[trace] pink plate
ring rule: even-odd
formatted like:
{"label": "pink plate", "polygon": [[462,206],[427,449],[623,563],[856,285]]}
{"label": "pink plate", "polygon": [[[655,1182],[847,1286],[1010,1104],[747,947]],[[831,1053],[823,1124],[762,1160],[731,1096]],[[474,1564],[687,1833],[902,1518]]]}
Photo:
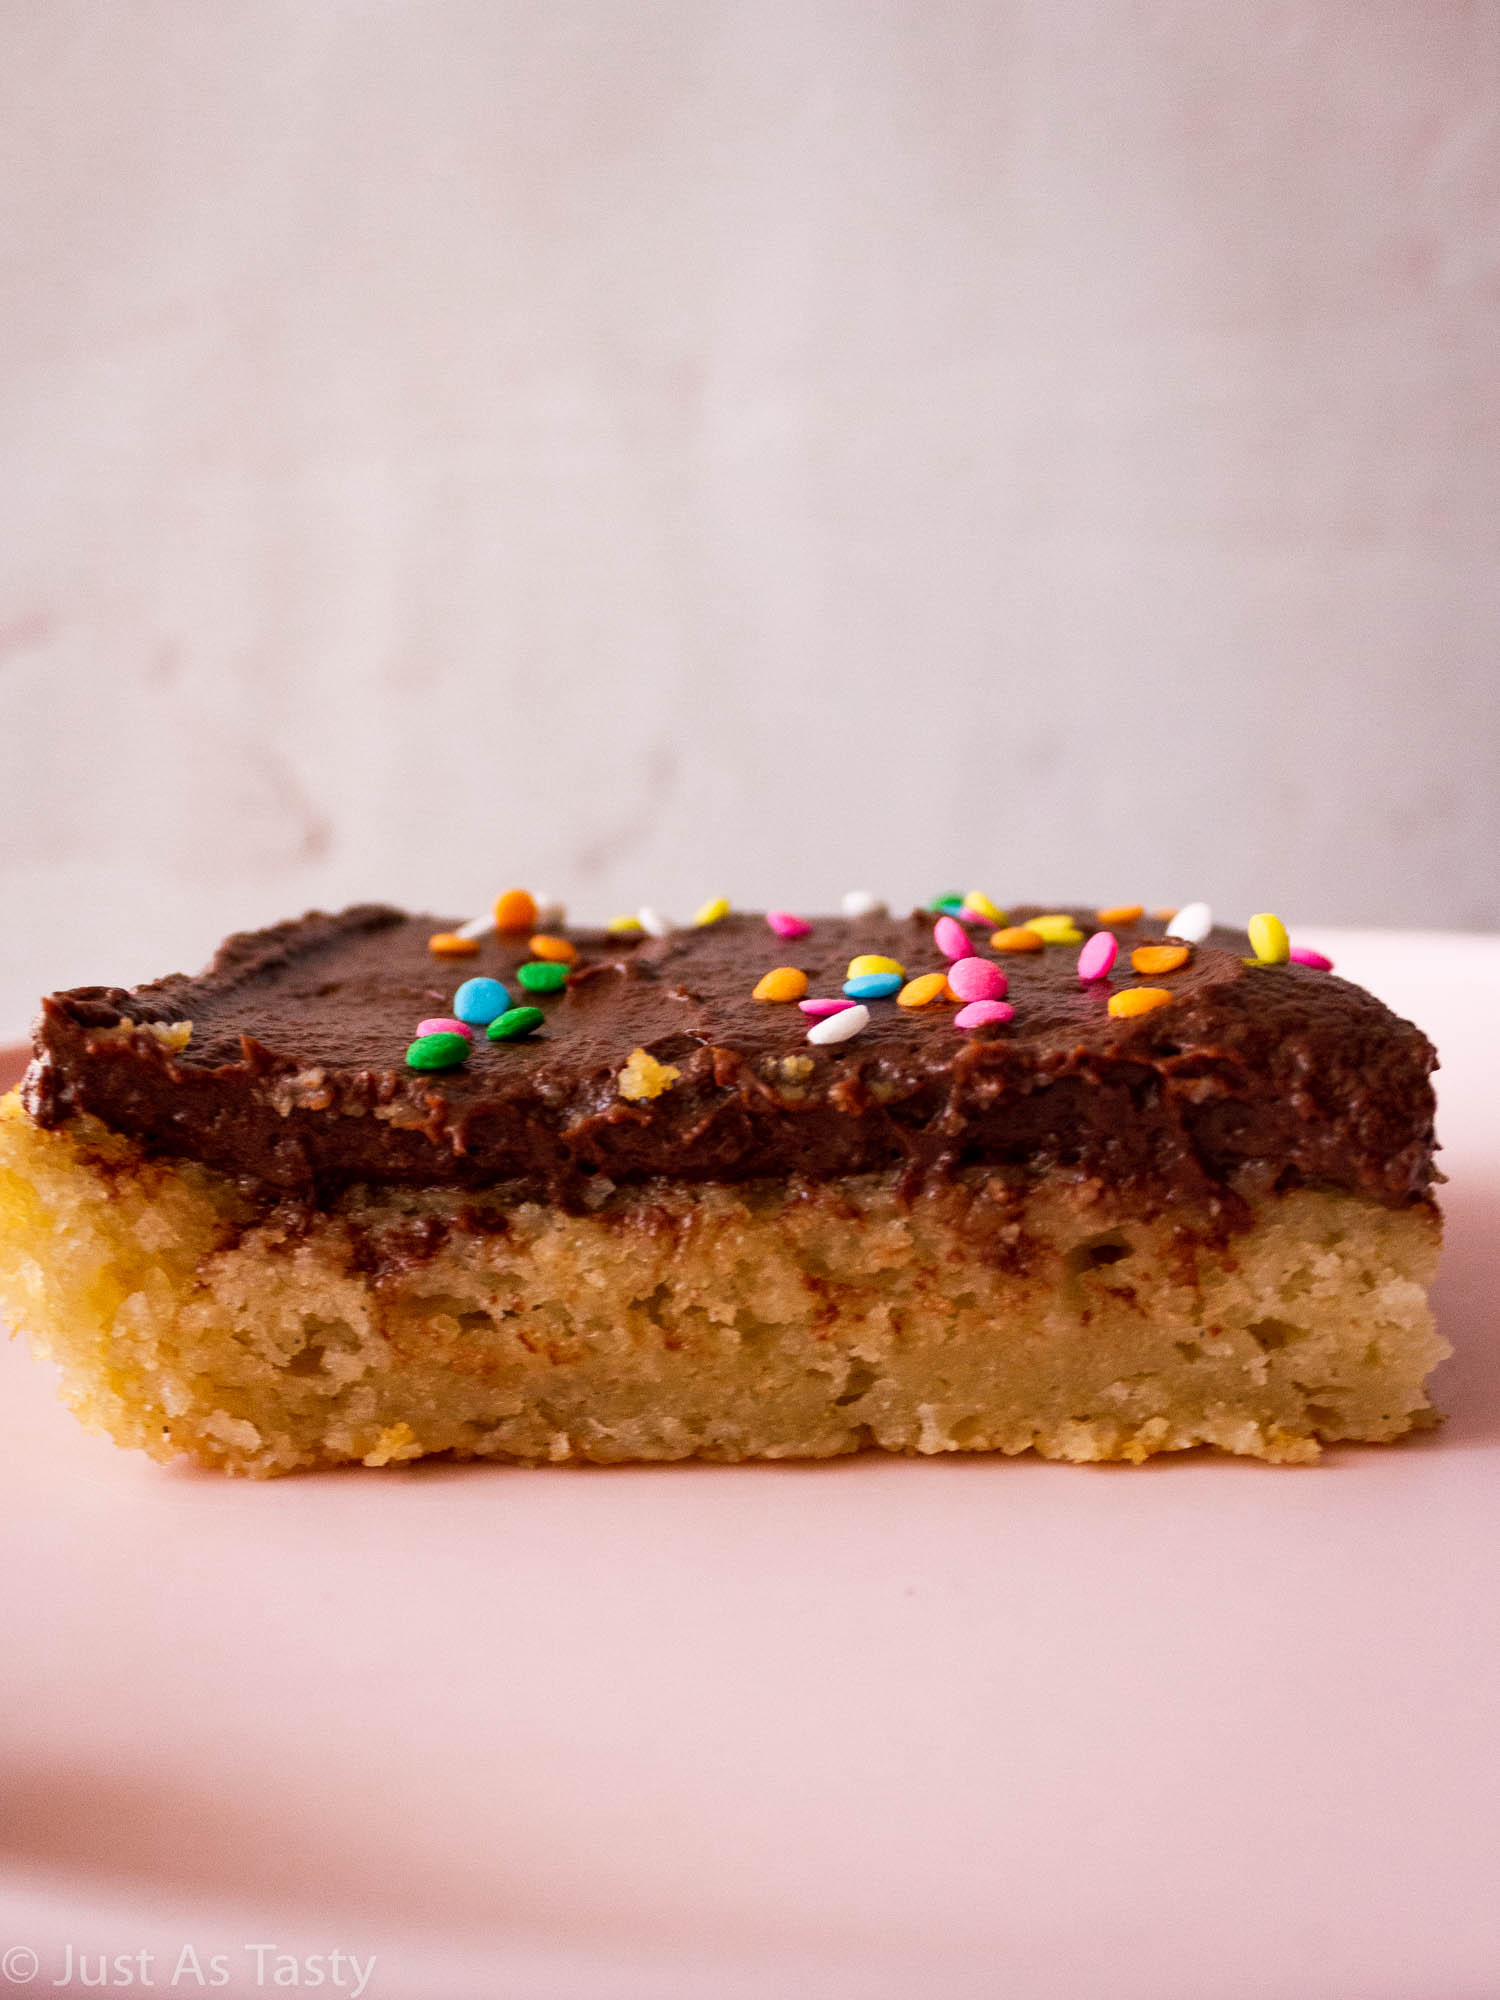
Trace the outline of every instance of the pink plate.
{"label": "pink plate", "polygon": [[[0,1359],[0,1578],[4,1582],[0,1966],[16,1992],[82,1991],[78,1955],[146,1953],[159,1991],[269,1995],[279,1961],[320,1959],[324,1995],[353,1992],[352,1953],[375,2000],[953,2000],[1434,2000],[1500,1994],[1500,1374],[1495,1301],[1500,1295],[1500,940],[1319,933],[1309,939],[1427,1028],[1440,1047],[1449,1241],[1438,1306],[1458,1356],[1438,1378],[1448,1426],[1401,1448],[1341,1448],[1308,1471],[1192,1456],[1135,1469],[982,1459],[612,1470],[408,1469],[250,1484],[151,1465],[84,1434],[52,1398],[49,1373],[15,1345]],[[186,1946],[205,1976],[168,1981]],[[216,1953],[230,1983],[206,1987]]]}

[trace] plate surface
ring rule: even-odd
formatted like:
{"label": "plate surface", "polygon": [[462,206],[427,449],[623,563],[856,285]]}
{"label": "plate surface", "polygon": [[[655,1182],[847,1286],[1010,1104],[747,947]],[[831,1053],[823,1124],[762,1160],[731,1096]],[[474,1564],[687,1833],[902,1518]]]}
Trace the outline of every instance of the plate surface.
{"label": "plate surface", "polygon": [[0,1971],[16,1991],[84,1991],[83,1972],[185,1992],[259,1993],[297,1982],[395,2000],[494,1994],[551,2000],[979,1995],[1038,2000],[1469,2000],[1500,1993],[1500,1407],[1500,1064],[1500,939],[1329,933],[1309,936],[1438,1042],[1448,1238],[1437,1303],[1457,1356],[1437,1378],[1447,1427],[1400,1448],[1340,1448],[1308,1470],[1192,1456],[1092,1469],[981,1458],[733,1468],[530,1470],[437,1467],[247,1484],[145,1463],[79,1431],[19,1342],[0,1349]]}

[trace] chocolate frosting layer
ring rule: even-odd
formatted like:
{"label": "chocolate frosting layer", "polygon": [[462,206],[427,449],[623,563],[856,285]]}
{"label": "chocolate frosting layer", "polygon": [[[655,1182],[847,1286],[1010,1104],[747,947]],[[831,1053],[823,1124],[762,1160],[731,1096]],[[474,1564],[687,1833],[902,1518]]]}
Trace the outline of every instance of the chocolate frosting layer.
{"label": "chocolate frosting layer", "polygon": [[[913,1179],[970,1165],[1075,1171],[1149,1202],[1230,1200],[1230,1190],[1326,1184],[1397,1206],[1426,1197],[1434,1177],[1434,1052],[1424,1036],[1354,984],[1300,965],[1246,965],[1246,936],[1216,929],[1180,971],[1154,977],[1129,971],[1129,950],[1162,935],[1161,922],[1116,926],[1122,954],[1111,982],[1079,982],[1076,944],[1029,955],[991,953],[988,924],[969,929],[977,955],[995,957],[1009,978],[1014,1021],[961,1034],[946,1003],[915,1010],[874,1001],[868,1028],[843,1045],[810,1047],[799,1008],[751,998],[759,977],[780,964],[805,970],[811,995],[838,995],[853,954],[885,953],[916,973],[944,968],[928,914],[814,919],[810,936],[786,942],[750,913],[658,938],[569,930],[579,955],[564,993],[523,994],[512,975],[530,955],[525,937],[489,935],[474,958],[439,960],[426,941],[454,921],[361,905],[229,938],[206,971],[137,988],[74,988],[44,1001],[24,1098],[44,1126],[83,1112],[163,1153],[316,1199],[354,1182],[481,1186],[517,1180],[548,1200],[583,1201],[592,1179],[826,1177],[903,1166]],[[489,1043],[480,1029],[464,1068],[435,1075],[408,1070],[404,1053],[420,1018],[447,1013],[458,984],[477,974],[500,978],[519,1002],[536,999],[548,1018],[533,1040]],[[632,1102],[620,1093],[621,1070],[637,1047],[679,1071],[662,1095]],[[1112,1018],[1106,998],[1123,984],[1166,986],[1173,1002],[1136,1018]],[[165,1029],[192,1023],[185,1049]]]}

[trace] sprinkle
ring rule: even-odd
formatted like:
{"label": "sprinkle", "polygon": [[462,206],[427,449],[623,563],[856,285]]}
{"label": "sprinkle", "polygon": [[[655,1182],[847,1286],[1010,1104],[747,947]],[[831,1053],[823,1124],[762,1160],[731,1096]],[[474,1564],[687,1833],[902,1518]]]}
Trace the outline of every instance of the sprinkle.
{"label": "sprinkle", "polygon": [[956,894],[939,895],[932,899],[927,906],[930,913],[936,915],[951,915],[956,916],[963,906],[963,897]]}
{"label": "sprinkle", "polygon": [[918,976],[907,983],[896,997],[898,1005],[909,1008],[923,1008],[944,996],[948,987],[948,977],[939,971]]}
{"label": "sprinkle", "polygon": [[722,922],[730,912],[730,902],[725,896],[711,899],[700,906],[691,920],[692,927],[708,927]]}
{"label": "sprinkle", "polygon": [[947,987],[955,997],[964,1002],[986,1002],[1003,1000],[1009,987],[1006,974],[991,961],[970,955],[957,960],[949,967],[946,977]]}
{"label": "sprinkle", "polygon": [[903,980],[902,972],[888,973],[874,973],[857,976],[846,981],[843,990],[846,995],[856,1001],[887,999],[895,996],[900,990]]}
{"label": "sprinkle", "polygon": [[1212,911],[1206,902],[1196,902],[1183,907],[1167,919],[1167,936],[1191,943],[1198,943],[1205,939],[1213,927]]}
{"label": "sprinkle", "polygon": [[1289,951],[1289,961],[1318,970],[1328,972],[1334,970],[1333,961],[1321,953],[1306,947],[1292,947]]}
{"label": "sprinkle", "polygon": [[846,980],[873,975],[895,974],[904,978],[905,968],[901,963],[892,957],[876,954],[860,954],[850,960],[846,973]]}
{"label": "sprinkle", "polygon": [[637,922],[640,929],[650,936],[658,938],[667,936],[673,927],[670,919],[651,906],[642,906],[637,913]]}
{"label": "sprinkle", "polygon": [[445,957],[464,957],[477,955],[479,950],[478,940],[453,932],[440,932],[428,938],[428,950],[436,956]]}
{"label": "sprinkle", "polygon": [[796,939],[810,934],[811,926],[806,920],[788,912],[779,910],[767,912],[766,921],[770,929],[779,936],[785,939]]}
{"label": "sprinkle", "polygon": [[480,977],[465,981],[454,994],[453,1011],[458,1020],[473,1026],[487,1026],[489,1022],[509,1009],[511,1002],[506,988],[494,978]]}
{"label": "sprinkle", "polygon": [[408,1047],[405,1059],[408,1066],[414,1069],[432,1071],[454,1068],[467,1058],[470,1046],[469,1039],[461,1033],[442,1032],[418,1036]]}
{"label": "sprinkle", "polygon": [[1191,945],[1162,943],[1138,947],[1131,953],[1131,963],[1137,973],[1148,975],[1160,975],[1180,969],[1191,958]]}
{"label": "sprinkle", "polygon": [[1110,930],[1100,930],[1091,936],[1080,951],[1077,966],[1078,975],[1081,980],[1092,981],[1106,978],[1117,959],[1118,942]]}
{"label": "sprinkle", "polygon": [[870,915],[883,915],[887,913],[887,904],[866,890],[853,890],[845,894],[841,900],[841,910],[847,918],[858,918]]}
{"label": "sprinkle", "polygon": [[784,1002],[799,1000],[807,993],[807,975],[797,968],[779,967],[767,972],[755,986],[752,997],[759,1001]]}
{"label": "sprinkle", "polygon": [[437,1034],[459,1034],[467,1040],[472,1040],[472,1029],[462,1021],[451,1017],[430,1017],[418,1022],[416,1033],[418,1039]]}
{"label": "sprinkle", "polygon": [[508,1010],[490,1022],[486,1031],[488,1039],[492,1041],[516,1039],[528,1036],[543,1024],[546,1018],[543,1010],[534,1006],[518,1006]]}
{"label": "sprinkle", "polygon": [[815,997],[801,999],[798,1004],[801,1011],[814,1018],[822,1018],[832,1014],[846,1010],[856,1004],[852,999],[837,997]]}
{"label": "sprinkle", "polygon": [[530,938],[528,947],[535,959],[565,964],[574,962],[578,955],[576,946],[568,939],[546,934],[537,934]]}
{"label": "sprinkle", "polygon": [[618,1076],[618,1094],[630,1102],[653,1099],[668,1090],[680,1077],[680,1070],[672,1065],[659,1063],[645,1048],[637,1047],[631,1053]]}
{"label": "sprinkle", "polygon": [[1096,919],[1102,926],[1109,927],[1130,925],[1139,921],[1144,913],[1143,905],[1115,905],[1096,911]]}
{"label": "sprinkle", "polygon": [[999,909],[989,897],[980,891],[969,891],[964,898],[959,915],[984,921],[995,926],[1002,926],[1006,921],[1006,913]]}
{"label": "sprinkle", "polygon": [[949,959],[957,959],[971,955],[971,942],[966,932],[952,915],[942,915],[934,926],[934,939],[939,950]]}
{"label": "sprinkle", "polygon": [[537,924],[537,906],[535,898],[526,890],[512,889],[504,892],[497,898],[494,908],[495,927],[502,932],[530,932]]}
{"label": "sprinkle", "polygon": [[1164,922],[1169,922],[1179,913],[1175,907],[1159,907],[1152,910],[1153,917]]}
{"label": "sprinkle", "polygon": [[523,988],[532,993],[554,993],[565,987],[568,975],[566,965],[551,961],[528,961],[519,967],[516,975]]}
{"label": "sprinkle", "polygon": [[1251,917],[1247,927],[1250,942],[1258,960],[1263,964],[1278,964],[1287,962],[1289,955],[1289,940],[1284,926],[1279,918],[1270,913],[1261,913]]}
{"label": "sprinkle", "polygon": [[990,1023],[1005,1023],[1014,1018],[1015,1008],[1005,1000],[988,999],[976,1001],[964,1007],[954,1016],[954,1027],[966,1032]]}
{"label": "sprinkle", "polygon": [[870,1018],[868,1009],[862,1005],[854,1005],[818,1021],[808,1030],[807,1039],[810,1043],[821,1045],[837,1044],[852,1038],[867,1026]]}
{"label": "sprinkle", "polygon": [[1114,1018],[1128,1018],[1144,1014],[1167,1003],[1174,997],[1169,990],[1157,987],[1138,987],[1122,989],[1112,994],[1108,1002],[1108,1012]]}
{"label": "sprinkle", "polygon": [[542,891],[538,891],[535,898],[537,913],[535,921],[540,928],[552,930],[558,929],[566,922],[566,907],[563,902]]}
{"label": "sprinkle", "polygon": [[611,918],[607,926],[607,933],[612,936],[621,936],[642,934],[644,927],[637,916],[630,914],[622,914]]}
{"label": "sprinkle", "polygon": [[486,914],[471,919],[457,929],[454,935],[466,941],[477,941],[493,933],[496,928],[493,914]]}
{"label": "sprinkle", "polygon": [[991,936],[990,943],[992,948],[1004,952],[1036,952],[1044,950],[1046,941],[1040,933],[1028,926],[1013,926],[1000,929]]}
{"label": "sprinkle", "polygon": [[1047,944],[1080,944],[1084,942],[1083,935],[1067,912],[1058,912],[1027,918],[1026,927],[1038,933]]}

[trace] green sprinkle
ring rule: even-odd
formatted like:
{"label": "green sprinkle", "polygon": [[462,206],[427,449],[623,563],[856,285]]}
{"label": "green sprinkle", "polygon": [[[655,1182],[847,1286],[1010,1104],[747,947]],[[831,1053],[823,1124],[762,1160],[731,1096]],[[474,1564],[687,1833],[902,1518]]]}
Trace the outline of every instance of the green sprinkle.
{"label": "green sprinkle", "polygon": [[405,1059],[408,1066],[418,1070],[442,1070],[451,1068],[463,1063],[469,1052],[469,1038],[452,1032],[435,1032],[420,1036],[409,1045]]}
{"label": "green sprinkle", "polygon": [[523,1037],[533,1032],[544,1023],[546,1017],[542,1009],[531,1006],[522,1006],[509,1009],[491,1021],[486,1031],[488,1040],[507,1040]]}
{"label": "green sprinkle", "polygon": [[934,897],[928,906],[929,913],[956,916],[965,904],[962,895],[949,894]]}
{"label": "green sprinkle", "polygon": [[536,960],[520,965],[517,976],[522,986],[530,992],[547,993],[559,991],[567,984],[568,968],[559,962]]}

